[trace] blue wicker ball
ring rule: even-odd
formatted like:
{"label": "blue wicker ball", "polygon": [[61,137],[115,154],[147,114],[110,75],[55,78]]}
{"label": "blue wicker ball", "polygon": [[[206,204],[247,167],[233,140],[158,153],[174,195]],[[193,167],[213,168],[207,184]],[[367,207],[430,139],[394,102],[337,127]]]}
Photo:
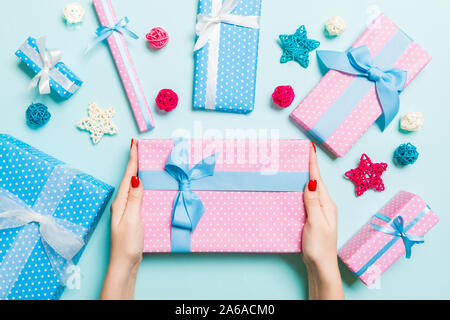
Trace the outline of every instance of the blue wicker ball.
{"label": "blue wicker ball", "polygon": [[44,125],[50,120],[51,116],[51,115],[46,106],[40,103],[33,103],[27,108],[26,113],[27,122],[31,125],[36,127],[40,127]]}
{"label": "blue wicker ball", "polygon": [[405,165],[414,164],[418,158],[419,154],[416,147],[410,143],[405,143],[407,144],[402,144],[398,147],[397,148],[394,153],[394,160],[397,164],[401,165]]}

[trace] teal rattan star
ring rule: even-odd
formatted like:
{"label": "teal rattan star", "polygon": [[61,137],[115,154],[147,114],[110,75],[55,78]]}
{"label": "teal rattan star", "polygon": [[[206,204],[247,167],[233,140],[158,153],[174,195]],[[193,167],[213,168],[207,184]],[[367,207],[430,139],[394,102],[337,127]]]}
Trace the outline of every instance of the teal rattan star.
{"label": "teal rattan star", "polygon": [[302,67],[307,68],[309,64],[309,53],[319,47],[320,43],[319,41],[313,40],[307,38],[307,32],[304,24],[296,30],[295,34],[291,35],[280,35],[281,46],[283,50],[283,54],[280,60],[281,63],[285,63],[289,61],[294,60],[298,62]]}

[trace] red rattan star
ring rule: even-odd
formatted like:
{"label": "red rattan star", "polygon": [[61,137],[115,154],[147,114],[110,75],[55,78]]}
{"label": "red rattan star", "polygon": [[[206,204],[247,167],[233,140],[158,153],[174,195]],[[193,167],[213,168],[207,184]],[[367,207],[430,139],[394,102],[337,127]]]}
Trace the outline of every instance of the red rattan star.
{"label": "red rattan star", "polygon": [[356,195],[360,196],[369,189],[373,189],[379,191],[384,191],[385,189],[381,176],[384,171],[386,171],[388,165],[385,163],[372,163],[371,159],[365,154],[361,154],[360,163],[358,167],[347,172],[344,175],[352,181],[353,181],[356,187]]}

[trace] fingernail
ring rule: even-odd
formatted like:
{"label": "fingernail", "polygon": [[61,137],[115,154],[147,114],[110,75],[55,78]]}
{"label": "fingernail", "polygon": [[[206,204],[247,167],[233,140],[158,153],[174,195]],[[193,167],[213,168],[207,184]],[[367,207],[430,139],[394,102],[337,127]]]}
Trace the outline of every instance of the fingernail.
{"label": "fingernail", "polygon": [[312,192],[316,191],[317,187],[317,180],[310,180],[308,184],[308,187],[309,191],[313,191]]}
{"label": "fingernail", "polygon": [[136,188],[139,187],[140,181],[138,177],[136,176],[132,176],[131,181],[132,188]]}
{"label": "fingernail", "polygon": [[130,151],[134,143],[134,139],[132,138],[131,140]]}
{"label": "fingernail", "polygon": [[315,153],[316,153],[316,148],[315,144],[311,141],[311,144],[313,148]]}

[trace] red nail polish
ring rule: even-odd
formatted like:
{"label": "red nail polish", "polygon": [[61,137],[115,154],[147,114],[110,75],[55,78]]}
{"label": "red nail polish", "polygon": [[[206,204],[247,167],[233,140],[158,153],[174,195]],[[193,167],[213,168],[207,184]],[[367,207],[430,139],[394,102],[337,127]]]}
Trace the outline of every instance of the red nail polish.
{"label": "red nail polish", "polygon": [[308,184],[308,187],[309,191],[313,191],[312,192],[316,191],[317,187],[317,180],[310,180]]}
{"label": "red nail polish", "polygon": [[132,188],[136,188],[139,187],[140,181],[140,179],[136,176],[132,176],[131,180],[131,184]]}
{"label": "red nail polish", "polygon": [[316,153],[316,147],[314,143],[314,142],[311,141],[311,143],[315,153]]}
{"label": "red nail polish", "polygon": [[132,138],[131,140],[130,151],[134,143],[134,139]]}

